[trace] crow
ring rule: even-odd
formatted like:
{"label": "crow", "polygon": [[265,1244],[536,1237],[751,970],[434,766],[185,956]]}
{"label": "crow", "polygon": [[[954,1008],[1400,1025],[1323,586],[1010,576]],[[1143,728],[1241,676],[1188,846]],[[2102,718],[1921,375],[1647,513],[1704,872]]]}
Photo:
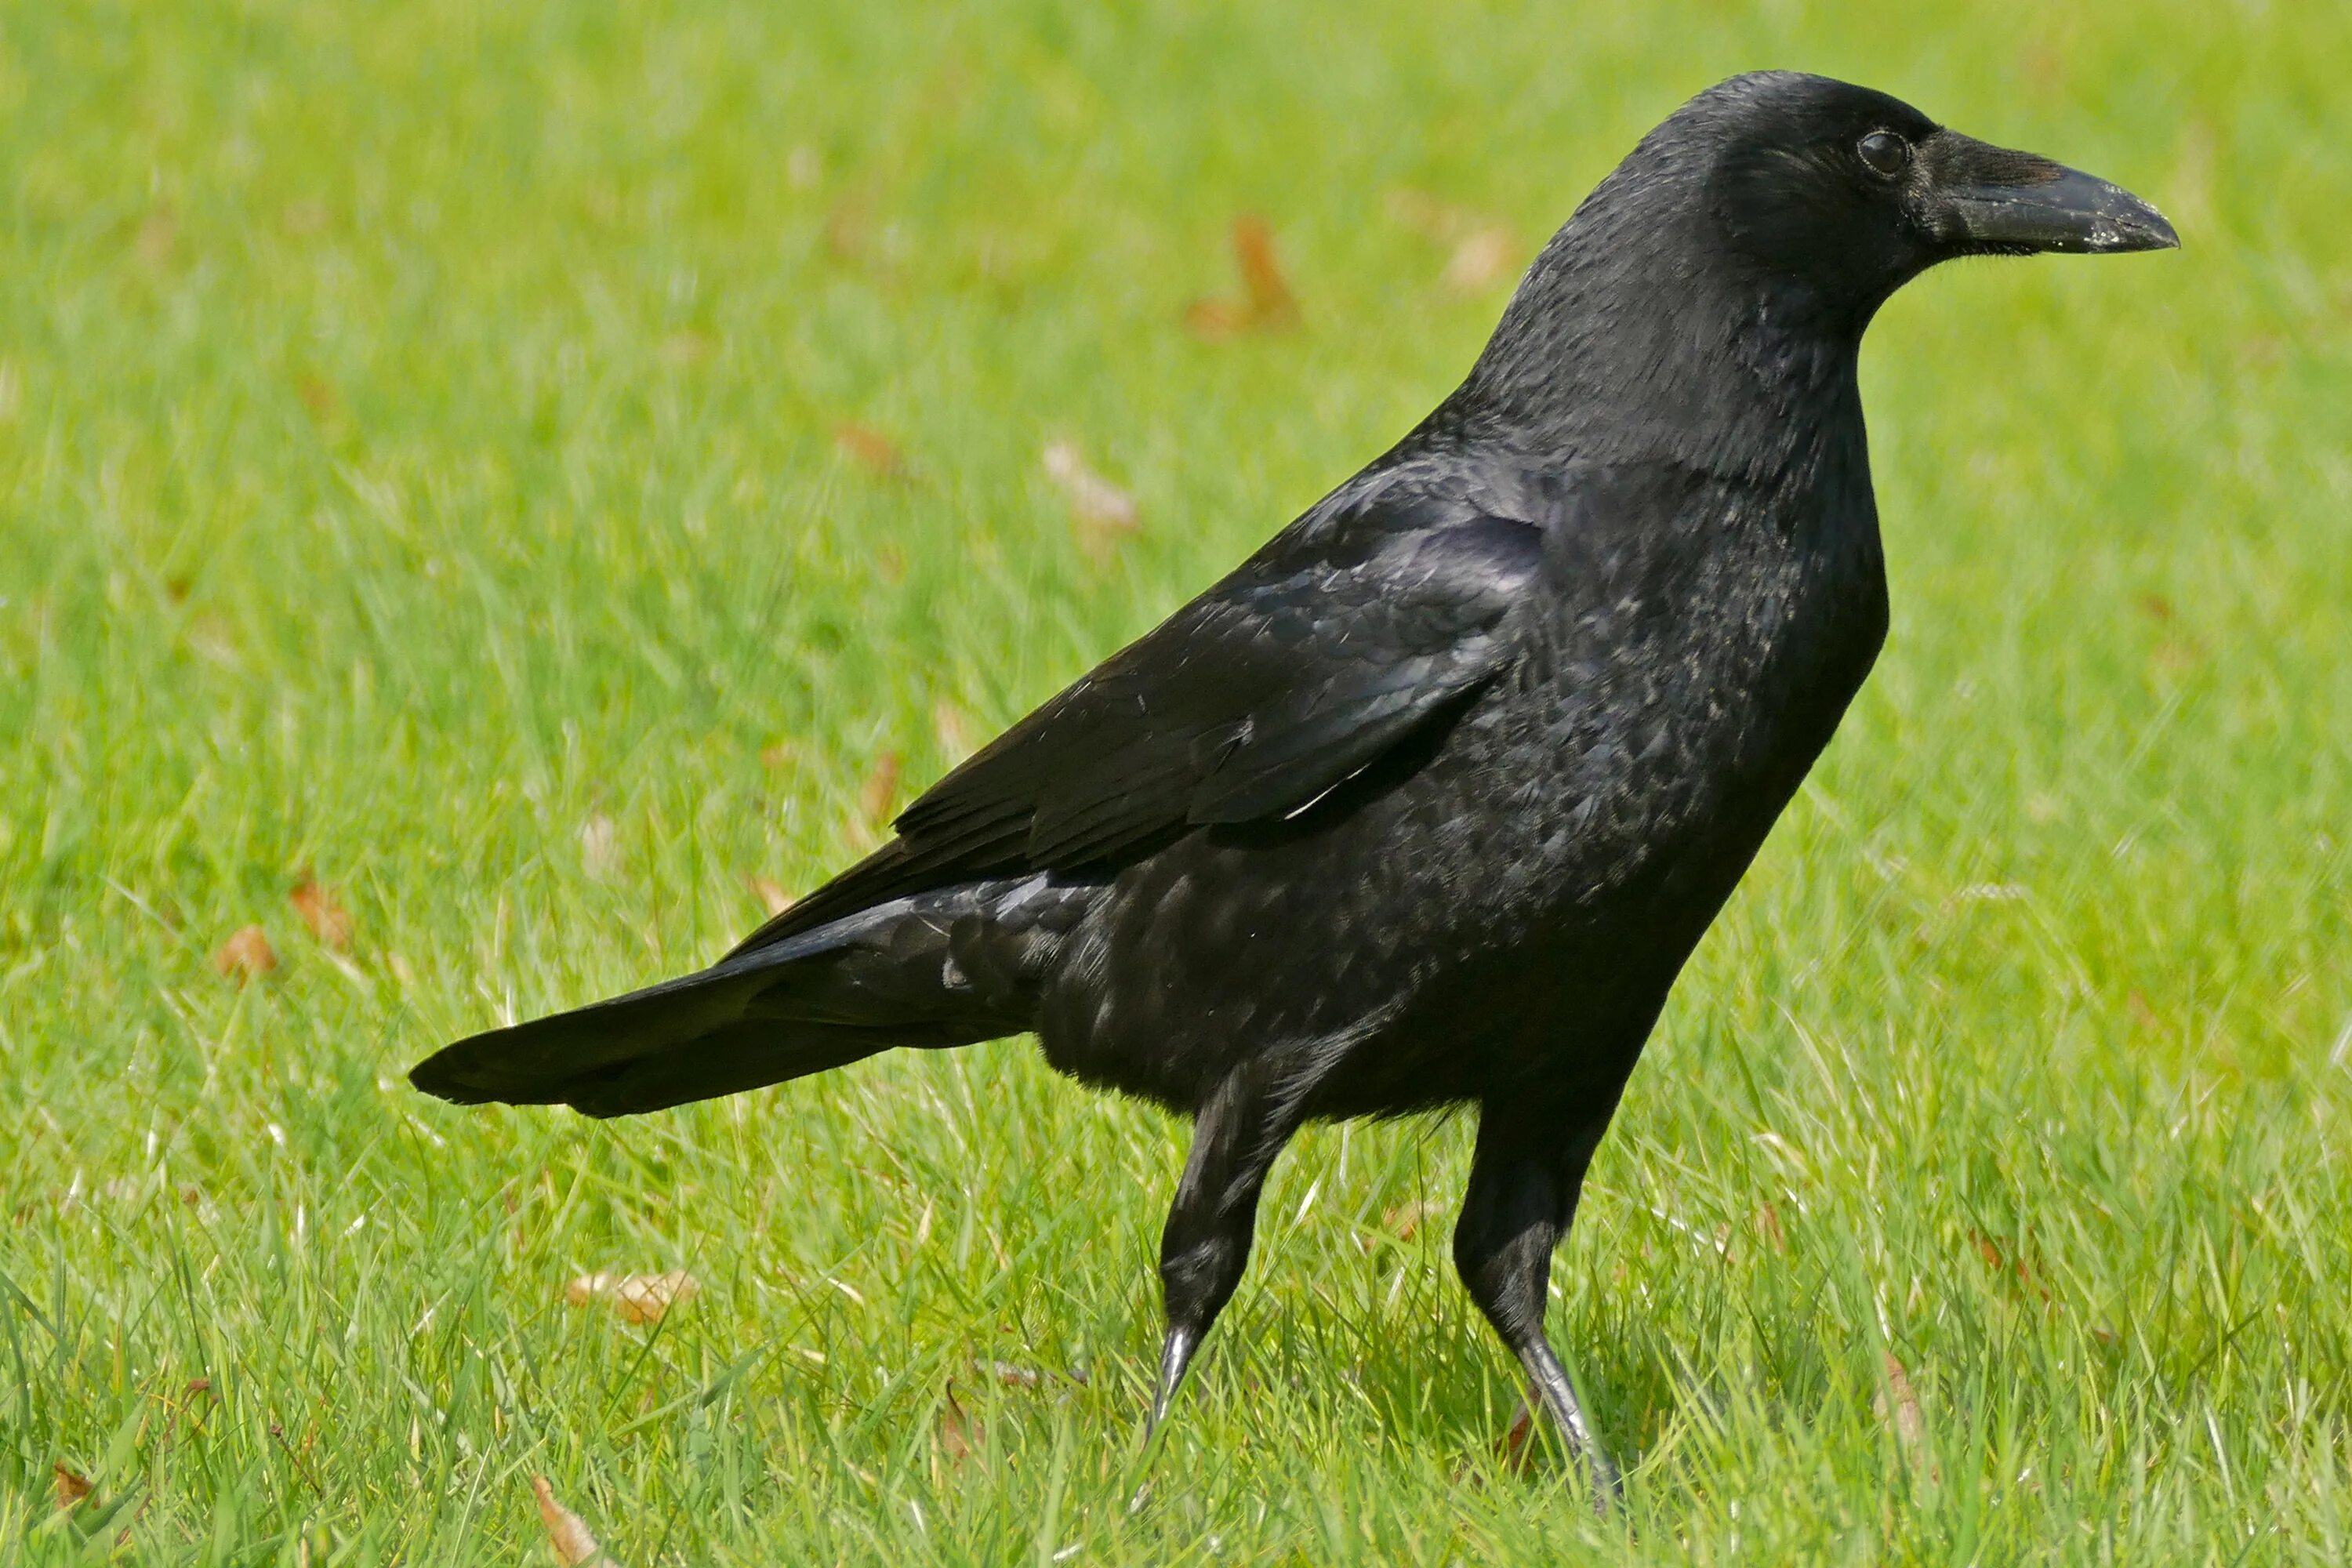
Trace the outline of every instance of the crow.
{"label": "crow", "polygon": [[1893,291],[1936,263],[1962,256],[2152,250],[2179,243],[2159,213],[2111,183],[1945,129],[1892,96],[1811,75],[1762,71],[1703,90],[1641,141],[1539,253],[1464,383],[1415,427],[1215,584],[953,770],[897,818],[895,837],[692,975],[448,1046],[413,1070],[417,1088],[458,1103],[567,1104],[595,1118],[641,1113],[804,1077],[900,1047],[940,1048],[1033,1032],[1055,1068],[1194,1119],[1160,1248],[1167,1334],[1146,1432],[1154,1430],[1244,1268],[1267,1173],[1304,1121],[1475,1107],[1476,1141],[1453,1247],[1458,1273],[1601,1495],[1619,1483],[1543,1327],[1549,1271],[1592,1156],[1674,981],[1838,723],[1882,647],[1889,609],[1856,369],[1863,331]]}

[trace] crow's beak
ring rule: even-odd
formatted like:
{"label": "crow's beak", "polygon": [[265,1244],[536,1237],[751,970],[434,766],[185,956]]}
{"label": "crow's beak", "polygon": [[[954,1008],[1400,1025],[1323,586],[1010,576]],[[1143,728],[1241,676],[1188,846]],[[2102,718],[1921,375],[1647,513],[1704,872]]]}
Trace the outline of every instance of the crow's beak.
{"label": "crow's beak", "polygon": [[2002,252],[2060,252],[2105,254],[2178,247],[2180,239],[2168,221],[2150,205],[2119,186],[2075,170],[2044,163],[2016,183],[1959,184],[1944,190],[1942,205],[1960,232],[1967,248]]}

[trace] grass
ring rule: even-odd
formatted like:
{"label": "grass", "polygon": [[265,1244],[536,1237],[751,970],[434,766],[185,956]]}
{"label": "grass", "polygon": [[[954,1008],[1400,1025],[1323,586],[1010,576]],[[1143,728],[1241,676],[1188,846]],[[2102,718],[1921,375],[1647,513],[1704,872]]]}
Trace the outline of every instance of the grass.
{"label": "grass", "polygon": [[[2347,981],[2352,323],[2352,10],[2316,3],[1876,5],[1108,7],[1046,0],[903,6],[57,2],[0,8],[0,1540],[20,1563],[506,1563],[545,1552],[528,1480],[542,1473],[623,1563],[2341,1562],[2352,1549],[2351,981]],[[1245,1283],[1156,1457],[1133,1445],[1158,1331],[1152,1256],[1181,1129],[1055,1079],[1024,1042],[877,1061],[832,1079],[622,1124],[425,1102],[401,1073],[442,1039],[706,962],[761,914],[749,875],[803,888],[856,852],[886,752],[914,787],[982,735],[1160,616],[1391,438],[1453,384],[1508,288],[1447,289],[1447,247],[1391,218],[1391,191],[1422,191],[1510,227],[1522,258],[1650,121],[1717,75],[1795,63],[1887,86],[1969,131],[2057,154],[2149,194],[2189,238],[2178,257],[1952,268],[1895,303],[1864,353],[1896,620],[1880,671],[1681,985],[1597,1165],[1551,1322],[1633,1480],[1612,1518],[1495,1459],[1517,1391],[1444,1260],[1467,1145],[1460,1122],[1316,1131],[1281,1167]],[[1297,330],[1202,342],[1186,303],[1237,289],[1224,234],[1240,212],[1266,216],[1303,312]],[[1060,438],[1134,495],[1144,524],[1097,560],[1038,460]],[[563,1303],[573,1275],[686,1268],[703,1293],[651,1329]],[[288,895],[315,877],[352,917],[348,953],[313,938]],[[238,985],[211,955],[257,922],[281,964]],[[895,474],[841,450],[844,423],[890,441]],[[95,1489],[57,1512],[55,1465]]]}

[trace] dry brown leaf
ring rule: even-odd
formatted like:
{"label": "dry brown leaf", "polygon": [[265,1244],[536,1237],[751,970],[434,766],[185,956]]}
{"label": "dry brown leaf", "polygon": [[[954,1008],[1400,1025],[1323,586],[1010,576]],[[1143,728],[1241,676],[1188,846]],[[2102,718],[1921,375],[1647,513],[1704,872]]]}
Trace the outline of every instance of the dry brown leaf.
{"label": "dry brown leaf", "polygon": [[745,877],[745,885],[760,901],[770,918],[780,915],[792,907],[797,900],[777,882],[768,878],[753,875]]}
{"label": "dry brown leaf", "polygon": [[1196,334],[1211,338],[1229,336],[1241,331],[1280,329],[1297,324],[1299,314],[1297,300],[1288,284],[1276,251],[1272,228],[1261,216],[1244,214],[1234,219],[1230,237],[1243,287],[1241,300],[1206,299],[1196,300],[1186,309],[1186,323]]}
{"label": "dry brown leaf", "polygon": [[1389,217],[1399,226],[1438,243],[1447,243],[1459,238],[1472,224],[1472,216],[1467,209],[1450,203],[1427,191],[1401,186],[1388,191],[1383,203]]}
{"label": "dry brown leaf", "polygon": [[91,1495],[93,1485],[89,1480],[60,1461],[53,1463],[56,1506],[60,1511],[73,1509]]}
{"label": "dry brown leaf", "polygon": [[1098,563],[1108,560],[1119,537],[1134,533],[1139,527],[1139,513],[1131,496],[1090,468],[1076,445],[1065,439],[1050,442],[1042,452],[1045,470],[1067,499],[1076,536],[1082,549]]}
{"label": "dry brown leaf", "polygon": [[2150,593],[2142,595],[2139,601],[2139,606],[2143,612],[2159,622],[2170,622],[2175,618],[2177,611],[2170,600],[2163,595]]}
{"label": "dry brown leaf", "polygon": [[887,437],[869,427],[853,423],[842,423],[834,426],[833,438],[836,450],[872,474],[887,478],[902,477],[906,470],[906,462],[901,448]]}
{"label": "dry brown leaf", "polygon": [[534,1476],[531,1483],[537,1500],[539,1510],[555,1557],[567,1568],[617,1568],[583,1521],[556,1500],[549,1481],[542,1476]]}
{"label": "dry brown leaf", "polygon": [[1776,1253],[1785,1253],[1787,1249],[1786,1237],[1776,1206],[1768,1203],[1759,1206],[1752,1217],[1753,1227],[1767,1239]]}
{"label": "dry brown leaf", "polygon": [[1516,275],[1518,269],[1519,245],[1516,236],[1502,225],[1490,225],[1467,233],[1454,246],[1441,276],[1442,285],[1458,297],[1479,295]]}
{"label": "dry brown leaf", "polygon": [[583,863],[591,875],[600,879],[610,877],[619,867],[619,847],[617,825],[607,816],[597,812],[583,822],[579,836]]}
{"label": "dry brown leaf", "polygon": [[278,967],[278,961],[263,928],[256,923],[242,928],[231,935],[214,954],[212,962],[217,972],[242,984],[252,978],[268,974]]}
{"label": "dry brown leaf", "polygon": [[1466,206],[1453,204],[1424,191],[1402,188],[1389,192],[1385,204],[1389,216],[1400,226],[1449,249],[1449,256],[1439,280],[1449,292],[1465,296],[1482,293],[1517,273],[1521,251],[1519,242],[1510,226]]}
{"label": "dry brown leaf", "polygon": [[1919,1403],[1904,1365],[1891,1351],[1884,1355],[1885,1383],[1874,1399],[1874,1412],[1893,1432],[1908,1462],[1916,1463],[1924,1458],[1925,1426]]}
{"label": "dry brown leaf", "polygon": [[2034,1294],[2046,1304],[2056,1305],[2052,1293],[2039,1279],[2024,1260],[2022,1250],[2018,1244],[1972,1229],[1969,1235],[1981,1258],[1997,1273],[2012,1274],[2020,1286]]}
{"label": "dry brown leaf", "polygon": [[898,792],[902,769],[901,758],[896,751],[884,751],[877,759],[860,791],[859,806],[862,822],[877,829],[892,817]]}
{"label": "dry brown leaf", "polygon": [[1410,1240],[1431,1214],[1435,1212],[1435,1205],[1424,1200],[1415,1201],[1387,1209],[1382,1215],[1382,1226],[1401,1240]]}
{"label": "dry brown leaf", "polygon": [[699,1293],[699,1280],[682,1269],[660,1275],[625,1277],[614,1293],[616,1308],[625,1321],[635,1323],[659,1322],[674,1306],[681,1305]]}
{"label": "dry brown leaf", "polygon": [[671,1309],[692,1300],[701,1289],[698,1280],[684,1269],[656,1275],[600,1272],[576,1278],[566,1285],[565,1295],[568,1304],[581,1308],[599,1300],[609,1300],[625,1321],[642,1324],[660,1321]]}
{"label": "dry brown leaf", "polygon": [[943,700],[934,705],[933,715],[935,731],[942,750],[951,763],[960,763],[979,749],[980,742],[971,719],[954,703]]}
{"label": "dry brown leaf", "polygon": [[341,906],[332,890],[306,877],[289,893],[289,900],[315,939],[335,951],[348,951],[352,942],[353,928],[352,917]]}
{"label": "dry brown leaf", "polygon": [[1276,253],[1272,227],[1262,216],[1244,214],[1234,220],[1232,239],[1237,263],[1244,281],[1245,299],[1255,323],[1262,327],[1288,325],[1296,321],[1299,310]]}
{"label": "dry brown leaf", "polygon": [[1191,302],[1186,308],[1184,318],[1186,327],[1198,336],[1212,340],[1232,336],[1248,329],[1250,321],[1246,307],[1240,302],[1223,299],[1202,299]]}
{"label": "dry brown leaf", "polygon": [[1534,1441],[1534,1416],[1530,1406],[1524,1398],[1518,1404],[1516,1413],[1504,1436],[1496,1443],[1496,1453],[1507,1470],[1523,1473],[1533,1466],[1538,1447]]}
{"label": "dry brown leaf", "polygon": [[296,386],[298,395],[315,420],[322,424],[331,423],[340,417],[341,410],[341,399],[331,384],[317,375],[306,373],[297,376]]}
{"label": "dry brown leaf", "polygon": [[982,1437],[981,1425],[966,1412],[955,1396],[953,1383],[951,1378],[947,1384],[935,1433],[936,1449],[952,1465],[961,1465],[976,1451]]}

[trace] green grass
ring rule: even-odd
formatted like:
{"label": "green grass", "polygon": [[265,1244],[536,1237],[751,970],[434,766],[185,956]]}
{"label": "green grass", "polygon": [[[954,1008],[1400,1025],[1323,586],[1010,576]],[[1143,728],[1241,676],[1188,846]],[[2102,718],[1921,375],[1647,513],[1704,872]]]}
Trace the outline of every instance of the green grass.
{"label": "green grass", "polygon": [[[543,1472],[623,1563],[1137,1562],[2339,1563],[2352,1551],[2352,1082],[2350,800],[2352,12],[2333,4],[1864,5],[1122,8],[1037,0],[946,6],[21,2],[0,15],[0,1553],[20,1562],[547,1562],[528,1479]],[[1597,1163],[1551,1320],[1633,1480],[1605,1522],[1560,1478],[1496,1466],[1515,1384],[1445,1261],[1467,1143],[1462,1122],[1316,1131],[1278,1172],[1255,1262],[1156,1457],[1134,1446],[1157,1335],[1156,1235],[1182,1130],[1055,1079],[1024,1042],[877,1061],[831,1079],[621,1124],[425,1102],[401,1074],[443,1039],[707,962],[761,914],[747,875],[804,888],[855,853],[865,780],[894,751],[913,787],[949,762],[938,707],[1002,725],[1180,601],[1390,440],[1454,384],[1503,300],[1441,286],[1446,250],[1389,216],[1408,187],[1509,223],[1526,253],[1645,126],[1709,79],[1757,64],[1801,64],[1886,86],[1974,133],[2054,153],[2150,195],[2188,237],[2178,257],[1951,268],[1895,303],[1864,353],[1896,625],[1872,686],[1685,977]],[[1271,220],[1304,313],[1297,331],[1207,342],[1184,330],[1187,301],[1236,288],[1224,231],[1245,210]],[[1097,563],[1038,462],[1058,437],[1136,495],[1145,526]],[[682,1267],[706,1289],[654,1331],[562,1303],[574,1274]],[[356,925],[347,957],[311,938],[287,898],[310,875],[337,888]],[[210,955],[257,921],[283,965],[239,987]],[[845,421],[896,441],[906,472],[880,477],[835,449]],[[949,1384],[978,1436],[960,1463],[940,1435]],[[1891,1353],[1917,1401],[1916,1440],[1885,1398]],[[56,1463],[95,1484],[80,1510],[53,1513]],[[1406,1238],[1382,1215],[1425,1199],[1436,1214]],[[1007,1385],[992,1362],[1088,1377]]]}

